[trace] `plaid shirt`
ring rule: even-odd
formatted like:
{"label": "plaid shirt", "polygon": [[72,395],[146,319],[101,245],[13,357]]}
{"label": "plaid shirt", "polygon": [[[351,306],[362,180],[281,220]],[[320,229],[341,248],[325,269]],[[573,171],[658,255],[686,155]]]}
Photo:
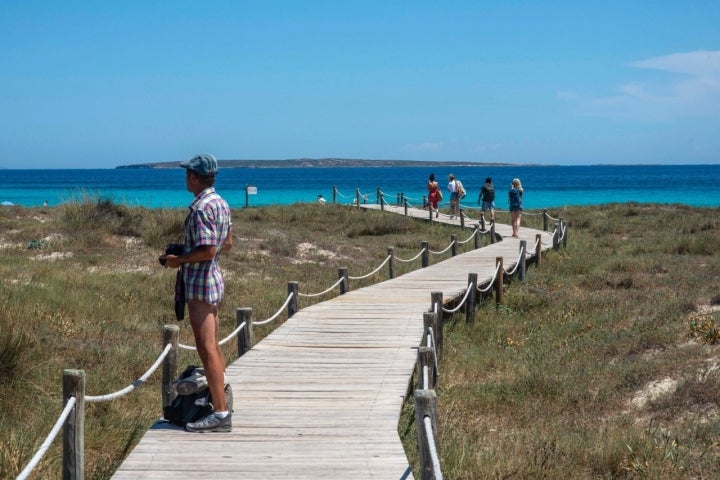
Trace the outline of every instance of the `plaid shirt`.
{"label": "plaid shirt", "polygon": [[213,245],[217,247],[215,257],[209,261],[182,264],[182,268],[185,285],[185,300],[196,300],[215,305],[219,303],[224,293],[224,284],[218,261],[221,250],[230,230],[231,213],[227,202],[218,195],[213,187],[208,187],[199,194],[189,206],[190,211],[185,221],[184,240],[184,248],[186,253],[199,246],[208,245]]}

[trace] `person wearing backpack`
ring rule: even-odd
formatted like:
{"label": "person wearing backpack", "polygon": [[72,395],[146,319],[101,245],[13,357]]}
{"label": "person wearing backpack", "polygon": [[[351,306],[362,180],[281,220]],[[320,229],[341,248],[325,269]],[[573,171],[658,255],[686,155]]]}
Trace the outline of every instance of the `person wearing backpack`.
{"label": "person wearing backpack", "polygon": [[447,188],[450,193],[450,219],[454,218],[454,216],[459,214],[459,203],[461,199],[465,197],[465,190],[461,182],[455,178],[454,174],[450,173],[448,177],[449,181]]}
{"label": "person wearing backpack", "polygon": [[481,208],[482,212],[490,211],[490,217],[491,221],[495,221],[495,206],[494,202],[495,196],[495,192],[491,177],[487,177],[485,180],[485,184],[481,187],[480,194],[478,200],[478,204],[481,204]]}
{"label": "person wearing backpack", "polygon": [[185,222],[183,249],[179,255],[167,254],[160,257],[162,263],[166,268],[181,268],[184,287],[184,297],[188,307],[190,323],[194,334],[197,351],[203,365],[208,388],[213,401],[213,411],[199,420],[186,424],[185,429],[192,432],[228,432],[232,430],[231,413],[225,397],[225,358],[218,341],[218,328],[219,324],[218,305],[224,294],[224,283],[218,262],[220,253],[232,249],[231,213],[227,202],[217,194],[214,188],[215,176],[219,167],[214,156],[205,153],[180,164],[186,171],[185,181],[187,190],[195,195]]}

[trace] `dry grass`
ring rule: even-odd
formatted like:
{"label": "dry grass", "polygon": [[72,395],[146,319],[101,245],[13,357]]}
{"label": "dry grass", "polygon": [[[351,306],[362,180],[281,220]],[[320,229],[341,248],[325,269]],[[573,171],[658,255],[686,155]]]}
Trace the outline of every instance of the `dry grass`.
{"label": "dry grass", "polygon": [[[459,318],[447,318],[439,389],[441,462],[447,479],[602,478],[716,478],[720,473],[718,402],[720,391],[720,353],[717,346],[720,264],[720,210],[621,204],[553,212],[569,220],[569,247],[550,253],[540,268],[530,268],[525,284],[513,280],[505,292],[505,304],[496,308],[491,299],[480,307],[474,325]],[[175,273],[158,267],[157,256],[166,243],[180,239],[184,211],[128,208],[104,200],[90,200],[55,208],[0,208],[0,378],[0,478],[14,478],[34,454],[61,410],[61,369],[80,368],[87,372],[87,393],[94,395],[117,390],[141,375],[161,351],[161,325],[173,323],[172,288]],[[300,281],[302,291],[319,292],[337,280],[337,268],[348,267],[352,276],[372,271],[386,256],[389,245],[401,259],[414,256],[425,239],[434,251],[445,248],[454,229],[384,214],[331,206],[296,205],[233,211],[236,247],[222,262],[227,278],[227,299],[221,307],[224,335],[233,329],[235,307],[252,306],[258,320],[272,315],[285,299],[288,281]],[[86,424],[86,474],[89,479],[107,478],[160,412],[157,375],[131,395],[114,402],[88,405]],[[58,478],[62,455],[57,441],[37,470],[36,478]],[[398,426],[411,459],[417,454],[410,405]],[[181,324],[181,341],[192,338],[186,321]],[[190,363],[195,359],[186,352],[179,363]],[[527,216],[522,220],[539,226],[539,219]],[[255,330],[261,339],[272,326]],[[398,275],[411,267],[399,263]],[[384,271],[366,282],[384,279]],[[501,211],[497,220],[507,223]]]}

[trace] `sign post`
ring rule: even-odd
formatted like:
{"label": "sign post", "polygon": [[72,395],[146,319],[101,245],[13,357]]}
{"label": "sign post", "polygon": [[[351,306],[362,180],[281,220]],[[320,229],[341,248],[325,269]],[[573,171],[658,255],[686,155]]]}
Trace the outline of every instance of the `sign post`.
{"label": "sign post", "polygon": [[257,186],[247,184],[246,187],[246,198],[245,207],[247,208],[249,205],[249,195],[256,195],[257,193]]}

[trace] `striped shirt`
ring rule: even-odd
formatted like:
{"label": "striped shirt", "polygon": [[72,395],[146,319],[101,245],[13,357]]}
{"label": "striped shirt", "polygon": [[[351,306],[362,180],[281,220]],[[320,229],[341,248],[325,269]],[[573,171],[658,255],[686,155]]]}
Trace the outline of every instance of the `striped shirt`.
{"label": "striped shirt", "polygon": [[231,213],[227,202],[218,195],[213,187],[208,187],[195,197],[194,201],[189,206],[190,211],[185,221],[184,240],[184,250],[186,254],[196,247],[207,245],[213,245],[217,247],[215,257],[209,261],[182,264],[182,268],[185,285],[185,300],[197,300],[210,304],[217,305],[223,297],[224,291],[224,284],[218,261],[222,247],[230,231]]}

